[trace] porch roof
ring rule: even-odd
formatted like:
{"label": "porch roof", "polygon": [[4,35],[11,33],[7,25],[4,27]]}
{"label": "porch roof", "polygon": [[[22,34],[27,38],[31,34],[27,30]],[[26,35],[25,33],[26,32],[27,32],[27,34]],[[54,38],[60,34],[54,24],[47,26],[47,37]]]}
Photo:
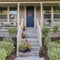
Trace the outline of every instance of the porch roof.
{"label": "porch roof", "polygon": [[0,2],[35,2],[46,1],[60,1],[60,0],[0,0]]}

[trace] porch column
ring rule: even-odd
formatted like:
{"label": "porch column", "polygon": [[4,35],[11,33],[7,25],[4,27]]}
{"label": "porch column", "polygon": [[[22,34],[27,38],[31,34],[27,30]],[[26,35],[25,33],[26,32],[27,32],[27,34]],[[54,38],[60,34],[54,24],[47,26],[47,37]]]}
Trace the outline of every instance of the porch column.
{"label": "porch column", "polygon": [[51,27],[53,27],[53,6],[51,6]]}
{"label": "porch column", "polygon": [[40,3],[41,9],[41,21],[40,19],[41,28],[43,28],[43,9],[42,2]]}
{"label": "porch column", "polygon": [[8,11],[7,16],[7,21],[10,22],[9,19],[9,5],[7,11]]}
{"label": "porch column", "polygon": [[19,27],[20,23],[20,17],[19,19],[20,12],[19,11],[20,3],[18,3],[17,12],[17,27]]}
{"label": "porch column", "polygon": [[[20,15],[19,10],[19,4],[18,2],[17,13],[17,29],[19,32],[19,28],[21,28],[19,26],[20,24],[19,13]],[[19,56],[19,40],[17,35],[17,56]]]}

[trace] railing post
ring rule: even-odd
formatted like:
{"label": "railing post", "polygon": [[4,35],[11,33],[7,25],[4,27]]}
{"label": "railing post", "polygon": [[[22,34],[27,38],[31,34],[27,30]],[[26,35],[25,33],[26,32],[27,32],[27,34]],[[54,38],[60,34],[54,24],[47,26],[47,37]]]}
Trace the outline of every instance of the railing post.
{"label": "railing post", "polygon": [[19,35],[20,31],[20,27],[19,26],[17,37],[17,56],[19,56],[19,37],[20,39]]}
{"label": "railing post", "polygon": [[42,38],[41,27],[39,25],[39,33],[40,31],[39,35],[40,45],[41,48],[42,46]]}

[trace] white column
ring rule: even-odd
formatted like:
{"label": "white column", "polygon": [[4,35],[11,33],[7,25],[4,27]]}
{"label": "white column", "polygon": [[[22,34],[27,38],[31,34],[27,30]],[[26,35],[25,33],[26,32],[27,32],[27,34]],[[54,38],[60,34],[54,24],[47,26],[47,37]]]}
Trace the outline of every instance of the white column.
{"label": "white column", "polygon": [[25,13],[25,26],[26,26],[26,5],[24,9],[25,9],[24,11],[25,11],[24,15]]}
{"label": "white column", "polygon": [[36,14],[36,6],[34,6],[34,25],[35,29],[37,26],[37,22],[36,19],[37,21]]}
{"label": "white column", "polygon": [[7,14],[7,22],[9,22],[9,7],[8,5]]}
{"label": "white column", "polygon": [[[21,27],[19,27],[20,23],[19,14],[20,16],[19,9],[19,4],[18,2],[17,13],[17,29],[19,32],[19,28]],[[19,36],[17,34],[17,56],[19,56]]]}
{"label": "white column", "polygon": [[17,27],[19,27],[20,23],[20,17],[19,19],[20,14],[19,10],[20,4],[18,2],[17,13]]}
{"label": "white column", "polygon": [[51,6],[51,27],[53,27],[53,6]]}
{"label": "white column", "polygon": [[43,28],[43,9],[42,2],[40,3],[41,9],[41,21],[40,19],[41,28]]}

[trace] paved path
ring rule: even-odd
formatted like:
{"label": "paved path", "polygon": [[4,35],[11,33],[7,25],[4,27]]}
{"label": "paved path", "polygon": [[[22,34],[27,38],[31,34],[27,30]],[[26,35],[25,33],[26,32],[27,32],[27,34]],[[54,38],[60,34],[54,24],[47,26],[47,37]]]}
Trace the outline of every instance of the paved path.
{"label": "paved path", "polygon": [[29,57],[18,57],[14,59],[16,60],[44,60],[44,58],[41,58],[37,56],[33,56]]}

